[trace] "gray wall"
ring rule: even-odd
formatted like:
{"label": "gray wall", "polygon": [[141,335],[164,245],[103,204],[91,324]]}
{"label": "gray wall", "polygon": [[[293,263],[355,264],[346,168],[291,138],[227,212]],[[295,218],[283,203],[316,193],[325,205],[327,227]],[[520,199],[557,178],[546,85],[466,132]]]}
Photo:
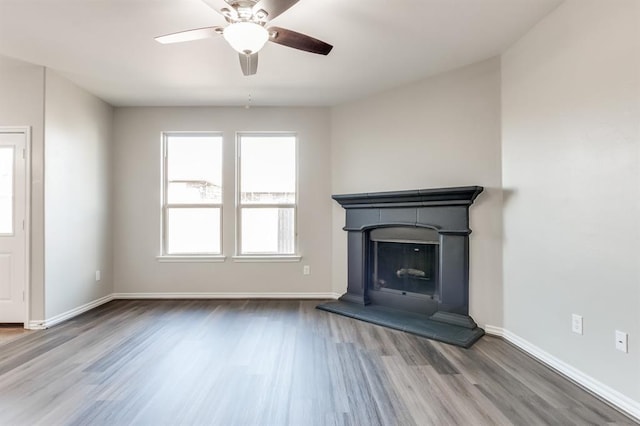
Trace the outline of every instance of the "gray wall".
{"label": "gray wall", "polygon": [[[307,293],[331,293],[331,262],[330,145],[330,116],[327,108],[213,108],[117,108],[115,118],[115,200],[114,204],[115,236],[114,260],[115,264],[115,288],[117,293],[282,293],[296,294]],[[160,170],[161,131],[222,131],[224,135],[224,169],[223,254],[228,257],[224,263],[159,263],[156,258],[160,251]],[[238,263],[231,259],[235,252],[235,134],[239,131],[293,131],[298,133],[299,181],[298,238],[302,262],[286,263]],[[311,266],[311,275],[302,275],[303,265]]]}
{"label": "gray wall", "polygon": [[[495,58],[473,65],[452,71],[358,101],[332,108],[332,193],[347,193],[478,185],[485,187],[485,192],[480,195],[470,211],[472,234],[470,238],[470,313],[479,324],[502,324],[502,268],[501,259],[502,227],[501,214],[502,202],[500,158],[500,61]],[[333,203],[333,284],[336,292],[346,291],[346,232],[342,231],[344,224],[344,210]]]}
{"label": "gray wall", "polygon": [[[503,56],[503,178],[505,190],[504,219],[504,327],[569,365],[640,402],[640,173],[640,2],[633,0],[600,1],[575,0],[566,2],[540,23]],[[629,355],[614,349],[614,333],[616,329],[630,333]],[[584,316],[584,336],[571,332],[571,313]]]}
{"label": "gray wall", "polygon": [[[46,291],[45,310],[47,319],[66,312],[113,293],[112,272],[112,244],[110,184],[111,168],[111,136],[113,117],[112,107],[52,71],[46,70],[45,104],[45,274]],[[94,272],[99,269],[103,275],[101,281],[96,282]]]}
{"label": "gray wall", "polygon": [[44,106],[44,68],[1,56],[0,57],[0,126],[27,126],[31,128],[31,225],[30,312],[31,320],[44,320],[44,233],[43,229],[44,223],[44,120],[43,116]]}

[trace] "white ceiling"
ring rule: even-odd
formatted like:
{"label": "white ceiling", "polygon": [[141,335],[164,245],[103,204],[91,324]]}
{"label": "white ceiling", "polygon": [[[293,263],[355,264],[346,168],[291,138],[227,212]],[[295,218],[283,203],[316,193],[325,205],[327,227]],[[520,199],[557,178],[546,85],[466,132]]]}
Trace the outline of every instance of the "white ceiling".
{"label": "white ceiling", "polygon": [[242,76],[237,55],[222,37],[168,45],[158,44],[154,36],[200,27],[227,24],[220,15],[200,0],[0,0],[0,54],[51,68],[115,106],[218,105],[222,106],[245,105],[251,96],[251,105],[334,105],[488,58],[501,53],[562,2],[562,0],[303,0],[273,20],[272,24],[309,35],[335,45],[329,56],[316,55],[269,43],[260,52],[257,76]]}

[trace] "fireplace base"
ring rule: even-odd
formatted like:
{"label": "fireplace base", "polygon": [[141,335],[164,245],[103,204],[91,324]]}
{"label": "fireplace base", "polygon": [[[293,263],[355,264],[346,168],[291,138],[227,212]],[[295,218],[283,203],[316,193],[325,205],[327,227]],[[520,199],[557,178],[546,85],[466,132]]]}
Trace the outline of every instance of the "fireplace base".
{"label": "fireplace base", "polygon": [[395,309],[379,305],[365,305],[338,300],[317,305],[318,309],[379,325],[465,348],[469,348],[484,335],[484,330],[478,327],[469,316],[454,314],[444,315],[437,313],[432,316]]}

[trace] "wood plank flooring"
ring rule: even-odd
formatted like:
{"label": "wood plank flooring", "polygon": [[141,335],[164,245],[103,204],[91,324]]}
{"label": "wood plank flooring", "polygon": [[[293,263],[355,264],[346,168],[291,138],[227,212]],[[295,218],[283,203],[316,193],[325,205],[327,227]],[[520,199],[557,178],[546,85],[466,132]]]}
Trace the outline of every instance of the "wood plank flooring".
{"label": "wood plank flooring", "polygon": [[318,301],[271,300],[215,301],[126,301],[118,299],[48,330],[28,333],[0,345],[0,425],[368,425],[539,425],[634,424],[631,420],[500,339],[485,336],[470,349],[463,349],[314,309]]}
{"label": "wood plank flooring", "polygon": [[0,324],[0,345],[1,345],[17,338],[23,335],[33,332],[34,331],[24,329],[22,324]]}

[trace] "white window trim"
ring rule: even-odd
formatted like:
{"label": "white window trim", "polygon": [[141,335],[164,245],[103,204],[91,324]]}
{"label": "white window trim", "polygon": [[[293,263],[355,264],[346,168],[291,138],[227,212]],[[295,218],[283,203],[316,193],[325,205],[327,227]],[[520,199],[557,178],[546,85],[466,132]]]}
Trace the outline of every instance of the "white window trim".
{"label": "white window trim", "polygon": [[[235,247],[236,253],[232,258],[234,262],[300,262],[301,256],[298,252],[298,212],[299,190],[299,140],[297,132],[289,131],[273,131],[269,132],[261,131],[257,132],[251,131],[236,132],[236,153],[235,157],[236,161],[236,165],[235,169],[236,175],[236,212],[235,216],[236,224],[236,238]],[[251,136],[293,136],[295,141],[295,171],[296,175],[295,200],[293,204],[248,204],[242,205],[240,193],[241,189],[241,151],[240,147],[241,137],[246,135]],[[241,213],[243,207],[252,208],[263,208],[288,207],[294,209],[294,253],[290,254],[285,254],[277,253],[273,254],[265,253],[241,253]]]}
{"label": "white window trim", "polygon": [[271,262],[276,263],[281,263],[300,262],[303,256],[294,254],[292,255],[248,255],[238,255],[232,256],[232,260],[237,263],[267,263]]}
{"label": "white window trim", "polygon": [[226,256],[222,255],[206,255],[202,256],[186,255],[160,255],[156,257],[157,261],[161,263],[222,263],[226,261]]}
{"label": "white window trim", "polygon": [[[160,262],[224,262],[226,256],[223,255],[223,202],[219,203],[191,204],[170,204],[166,202],[167,198],[168,185],[167,184],[168,138],[172,136],[188,136],[199,135],[218,136],[222,138],[221,152],[223,169],[224,167],[224,141],[223,132],[219,131],[162,131],[161,136],[161,213],[160,224],[161,228],[160,233],[160,254],[155,258]],[[220,253],[210,253],[198,254],[194,253],[174,254],[169,254],[166,252],[167,246],[167,210],[170,208],[219,208],[220,212]],[[224,200],[224,172],[222,177],[222,200]]]}

